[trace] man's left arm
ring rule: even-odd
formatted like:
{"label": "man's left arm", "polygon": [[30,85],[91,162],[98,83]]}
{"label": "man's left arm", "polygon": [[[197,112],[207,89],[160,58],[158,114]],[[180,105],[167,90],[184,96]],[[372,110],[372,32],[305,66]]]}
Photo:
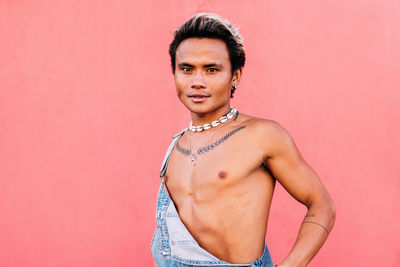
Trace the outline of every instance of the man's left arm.
{"label": "man's left arm", "polygon": [[288,255],[278,266],[306,266],[312,259],[323,245],[329,234],[334,224],[336,214],[335,207],[327,191],[317,175],[309,165],[303,159],[290,135],[281,125],[274,121],[270,121],[269,123],[265,123],[263,127],[264,136],[269,136],[268,141],[263,141],[264,146],[266,152],[264,162],[268,167],[274,176],[290,195],[307,207],[308,211],[300,227],[296,241]]}

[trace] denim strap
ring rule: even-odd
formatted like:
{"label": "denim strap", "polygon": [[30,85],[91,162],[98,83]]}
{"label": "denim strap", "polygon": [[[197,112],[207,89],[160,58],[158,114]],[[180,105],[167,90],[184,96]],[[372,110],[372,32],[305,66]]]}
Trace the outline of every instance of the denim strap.
{"label": "denim strap", "polygon": [[175,134],[172,138],[172,140],[169,147],[168,148],[164,158],[160,172],[160,179],[165,175],[167,164],[171,153],[175,144],[178,140],[183,134],[185,131],[189,129],[189,127],[188,127],[184,129],[177,134]]}

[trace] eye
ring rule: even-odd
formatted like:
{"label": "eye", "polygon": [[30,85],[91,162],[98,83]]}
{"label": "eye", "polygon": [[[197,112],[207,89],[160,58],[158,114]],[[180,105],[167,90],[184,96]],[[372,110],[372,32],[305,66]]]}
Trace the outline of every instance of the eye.
{"label": "eye", "polygon": [[182,71],[185,72],[190,72],[191,70],[191,68],[187,67],[182,67]]}
{"label": "eye", "polygon": [[214,73],[212,72],[216,72],[219,70],[216,68],[210,68],[206,71],[210,72]]}

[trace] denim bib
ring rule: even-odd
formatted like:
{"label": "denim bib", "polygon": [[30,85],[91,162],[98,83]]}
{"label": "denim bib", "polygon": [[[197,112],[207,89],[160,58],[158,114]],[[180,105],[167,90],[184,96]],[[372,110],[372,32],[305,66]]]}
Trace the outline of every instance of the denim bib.
{"label": "denim bib", "polygon": [[267,245],[265,244],[263,255],[259,259],[247,264],[233,264],[220,260],[199,246],[199,245],[184,225],[179,216],[176,208],[170,197],[166,187],[164,178],[169,157],[177,141],[188,128],[186,128],[172,137],[172,141],[167,151],[163,161],[160,173],[160,177],[161,181],[158,194],[157,201],[156,215],[157,225],[151,243],[151,249],[153,257],[159,267],[174,267],[197,266],[246,266],[273,267],[273,265]]}

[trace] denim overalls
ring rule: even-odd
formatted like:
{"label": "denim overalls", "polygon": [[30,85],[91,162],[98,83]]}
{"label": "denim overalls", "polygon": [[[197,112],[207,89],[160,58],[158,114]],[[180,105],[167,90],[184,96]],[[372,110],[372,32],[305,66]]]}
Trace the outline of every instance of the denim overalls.
{"label": "denim overalls", "polygon": [[199,246],[199,245],[189,232],[181,220],[177,212],[176,208],[167,191],[165,185],[164,177],[166,170],[168,160],[176,142],[188,128],[186,128],[172,137],[172,141],[167,151],[163,161],[160,174],[161,182],[157,199],[157,204],[156,215],[157,225],[151,243],[151,249],[153,257],[159,267],[169,267],[202,266],[249,266],[272,267],[273,265],[266,243],[263,254],[259,259],[247,264],[233,264],[220,260]]}

